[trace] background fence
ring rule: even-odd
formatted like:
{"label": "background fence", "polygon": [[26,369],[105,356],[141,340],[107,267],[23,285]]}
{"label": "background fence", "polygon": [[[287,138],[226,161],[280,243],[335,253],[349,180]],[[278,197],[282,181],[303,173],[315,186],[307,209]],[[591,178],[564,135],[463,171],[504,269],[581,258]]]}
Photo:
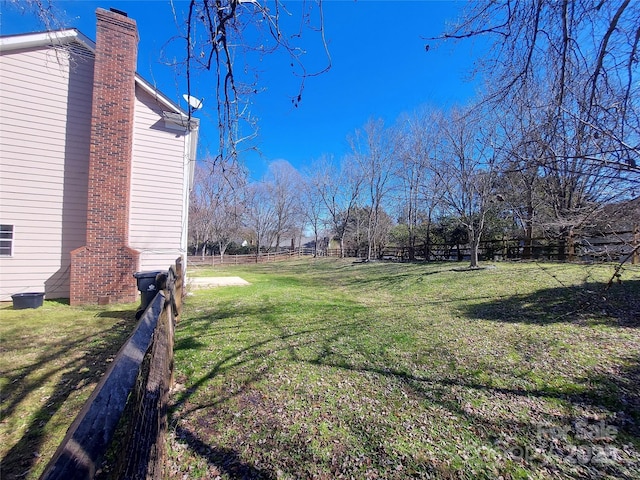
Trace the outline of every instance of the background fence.
{"label": "background fence", "polygon": [[280,261],[302,256],[309,256],[314,254],[313,248],[299,248],[291,250],[292,249],[276,252],[265,252],[258,255],[254,254],[232,255],[188,256],[188,264],[198,266],[234,265],[252,264],[259,263],[264,263]]}
{"label": "background fence", "polygon": [[[599,262],[619,262],[628,259],[636,264],[640,263],[640,228],[633,230],[617,232],[601,236],[569,237],[563,240],[542,238],[534,238],[528,246],[522,239],[508,239],[481,241],[479,249],[479,260],[513,260],[526,259],[564,261]],[[418,244],[412,248],[407,246],[386,246],[373,254],[375,258],[396,261],[464,261],[470,259],[471,249],[468,244],[442,243]],[[273,262],[294,257],[314,255],[338,257],[342,256],[340,248],[328,249],[299,248],[259,254],[239,255],[188,256],[189,264],[199,266],[238,265],[256,263]],[[367,258],[367,248],[349,248],[344,249],[344,256],[351,258]]]}
{"label": "background fence", "polygon": [[159,291],[146,309],[134,331],[120,351],[74,421],[40,479],[56,480],[106,478],[111,479],[154,479],[163,477],[164,460],[165,456],[166,412],[169,392],[173,379],[173,348],[175,320],[181,309],[183,295],[184,275],[182,262],[179,258],[166,274],[160,274],[156,281]]}
{"label": "background fence", "polygon": [[[525,245],[524,241],[517,239],[508,239],[485,241],[480,241],[479,252],[479,260],[511,260],[528,259],[561,261],[604,262],[618,262],[628,257],[635,263],[639,263],[638,252],[638,246],[640,242],[640,235],[637,230],[631,231],[617,232],[608,236],[588,237],[569,237],[564,240],[551,240],[543,238],[533,238],[530,245]],[[379,256],[384,259],[395,260],[441,261],[446,260],[462,261],[470,259],[471,249],[469,245],[463,244],[434,244],[417,245],[413,251],[408,247],[386,247],[382,249]],[[351,251],[349,256],[364,256],[366,252]],[[332,256],[340,253],[332,251]]]}

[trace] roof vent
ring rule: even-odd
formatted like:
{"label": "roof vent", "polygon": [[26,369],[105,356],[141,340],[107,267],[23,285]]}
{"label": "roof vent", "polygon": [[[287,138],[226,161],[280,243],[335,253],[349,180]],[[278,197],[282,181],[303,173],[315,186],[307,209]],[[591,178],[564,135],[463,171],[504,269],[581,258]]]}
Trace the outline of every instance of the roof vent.
{"label": "roof vent", "polygon": [[110,9],[111,12],[121,15],[125,17],[128,17],[128,14],[125,12],[112,7]]}

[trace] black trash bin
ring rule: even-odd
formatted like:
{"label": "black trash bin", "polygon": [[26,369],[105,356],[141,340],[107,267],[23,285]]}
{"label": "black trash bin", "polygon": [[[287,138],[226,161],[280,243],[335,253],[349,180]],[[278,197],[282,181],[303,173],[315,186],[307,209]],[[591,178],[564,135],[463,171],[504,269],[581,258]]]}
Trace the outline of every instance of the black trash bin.
{"label": "black trash bin", "polygon": [[37,308],[42,306],[45,293],[37,292],[26,292],[22,293],[11,295],[13,302],[13,309],[20,309]]}
{"label": "black trash bin", "polygon": [[137,281],[137,287],[141,294],[141,304],[139,312],[144,312],[148,306],[155,297],[158,291],[156,283],[156,278],[158,274],[167,273],[163,271],[141,271],[133,274]]}

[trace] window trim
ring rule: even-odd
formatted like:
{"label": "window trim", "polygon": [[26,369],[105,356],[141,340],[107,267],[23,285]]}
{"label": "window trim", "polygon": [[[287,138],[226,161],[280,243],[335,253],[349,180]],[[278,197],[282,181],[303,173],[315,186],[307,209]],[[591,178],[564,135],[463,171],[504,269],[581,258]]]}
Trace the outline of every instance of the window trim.
{"label": "window trim", "polygon": [[[15,234],[15,224],[0,224],[0,257],[6,258],[13,257],[14,252]],[[3,252],[6,247],[4,242],[8,242],[9,251],[8,255],[3,253]],[[4,238],[4,233],[8,233],[11,235],[7,238]]]}

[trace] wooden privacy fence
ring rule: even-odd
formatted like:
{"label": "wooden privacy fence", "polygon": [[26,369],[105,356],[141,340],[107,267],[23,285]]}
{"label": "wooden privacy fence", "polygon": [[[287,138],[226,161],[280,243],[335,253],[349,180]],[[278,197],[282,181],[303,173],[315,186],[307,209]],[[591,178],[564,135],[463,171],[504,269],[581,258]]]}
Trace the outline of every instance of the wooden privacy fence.
{"label": "wooden privacy fence", "polygon": [[146,309],[134,331],[120,351],[72,424],[41,477],[41,480],[59,480],[105,478],[110,479],[146,479],[163,478],[164,452],[164,438],[166,431],[166,413],[169,391],[172,383],[174,330],[176,318],[181,311],[184,285],[183,261],[179,258],[166,274],[160,274],[156,281],[160,290]]}

